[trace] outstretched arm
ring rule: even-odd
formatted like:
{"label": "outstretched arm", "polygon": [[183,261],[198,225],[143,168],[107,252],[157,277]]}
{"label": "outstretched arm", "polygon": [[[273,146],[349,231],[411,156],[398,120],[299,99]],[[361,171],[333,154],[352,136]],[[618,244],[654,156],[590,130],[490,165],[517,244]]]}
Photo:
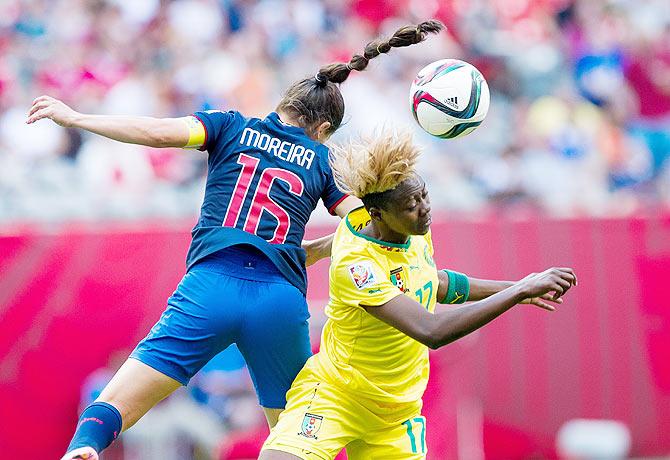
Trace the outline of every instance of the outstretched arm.
{"label": "outstretched arm", "polygon": [[[33,103],[28,115],[27,123],[31,124],[41,119],[50,119],[61,126],[82,129],[117,141],[154,147],[198,147],[196,138],[200,137],[204,140],[204,128],[200,122],[193,117],[175,118],[160,118],[129,116],[116,116],[83,114],[74,110],[59,100],[48,96],[39,96]],[[202,136],[198,136],[198,132],[202,132]]]}
{"label": "outstretched arm", "polygon": [[[469,294],[466,298],[454,303],[462,303],[465,301],[475,301],[482,300],[489,297],[514,285],[513,281],[504,281],[481,279],[466,276],[469,287]],[[531,304],[551,311],[555,311],[555,307],[544,301],[551,301],[559,304],[563,302],[561,298],[554,298],[553,293],[547,293],[541,296],[525,299],[520,303]],[[447,270],[440,270],[438,273],[439,285],[437,293],[437,299],[442,303],[453,303],[450,301],[444,302],[449,291],[450,279]]]}
{"label": "outstretched arm", "polygon": [[524,300],[541,296],[553,292],[556,299],[577,283],[572,268],[553,268],[538,274],[532,274],[509,287],[482,300],[460,307],[451,309],[435,314],[429,312],[417,302],[404,295],[399,295],[382,305],[365,307],[367,312],[427,346],[435,349],[452,342],[480,328]]}

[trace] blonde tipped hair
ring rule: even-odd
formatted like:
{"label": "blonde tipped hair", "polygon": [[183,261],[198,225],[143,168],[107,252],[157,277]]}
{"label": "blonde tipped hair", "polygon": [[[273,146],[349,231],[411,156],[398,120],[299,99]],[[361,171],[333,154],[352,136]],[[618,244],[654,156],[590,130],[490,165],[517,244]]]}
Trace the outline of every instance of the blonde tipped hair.
{"label": "blonde tipped hair", "polygon": [[368,137],[362,137],[343,146],[336,146],[331,148],[331,166],[336,184],[342,192],[361,198],[370,194],[384,192],[395,188],[401,183],[415,174],[415,166],[421,150],[414,144],[412,134],[406,131],[399,131],[383,129]]}

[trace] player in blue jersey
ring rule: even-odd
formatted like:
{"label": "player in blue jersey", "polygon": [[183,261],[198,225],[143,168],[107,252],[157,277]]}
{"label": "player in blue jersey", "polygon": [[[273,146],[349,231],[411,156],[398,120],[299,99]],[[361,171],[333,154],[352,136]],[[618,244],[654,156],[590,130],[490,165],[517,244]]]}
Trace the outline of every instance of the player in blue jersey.
{"label": "player in blue jersey", "polygon": [[346,80],[352,70],[363,71],[371,59],[394,48],[423,42],[428,33],[438,33],[443,26],[438,21],[428,21],[400,28],[390,39],[370,42],[362,55],[354,55],[350,62],[324,66],[314,76],[295,83],[287,91],[275,111],[263,119],[245,117],[237,112],[206,111],[181,118],[160,119],[143,117],[85,115],[46,95],[35,99],[26,123],[48,118],[62,126],[80,128],[118,141],[156,147],[198,148],[209,152],[207,184],[200,217],[192,232],[193,240],[187,256],[187,272],[168,302],[167,309],[145,339],[141,341],[95,402],[83,411],[74,436],[63,459],[94,459],[124,430],[133,425],[147,410],[187,382],[204,364],[232,343],[236,343],[244,356],[269,423],[272,427],[286,402],[285,393],[310,354],[307,319],[305,258],[315,261],[330,254],[330,237],[302,244],[306,222],[320,198],[331,212],[343,216],[359,203],[338,190],[333,180],[324,143],[339,127],[344,113],[344,102],[338,85]]}

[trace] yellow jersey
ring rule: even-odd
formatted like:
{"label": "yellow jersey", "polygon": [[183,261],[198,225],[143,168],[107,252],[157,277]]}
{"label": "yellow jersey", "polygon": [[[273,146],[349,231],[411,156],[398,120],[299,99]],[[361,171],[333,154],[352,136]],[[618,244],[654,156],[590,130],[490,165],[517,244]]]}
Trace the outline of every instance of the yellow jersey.
{"label": "yellow jersey", "polygon": [[416,300],[430,312],[434,312],[438,283],[437,271],[433,259],[433,248],[430,234],[411,236],[406,244],[393,244],[374,239],[359,232],[371,221],[368,212],[362,207],[350,212],[337,227],[333,242],[329,276],[330,300],[325,311],[328,318],[322,333],[320,352],[311,358],[306,365],[306,369],[334,384],[339,385],[354,397],[374,401],[372,409],[375,413],[391,411],[409,403],[413,405],[420,404],[429,376],[428,347],[369,314],[362,306],[379,306],[400,295],[406,295]]}

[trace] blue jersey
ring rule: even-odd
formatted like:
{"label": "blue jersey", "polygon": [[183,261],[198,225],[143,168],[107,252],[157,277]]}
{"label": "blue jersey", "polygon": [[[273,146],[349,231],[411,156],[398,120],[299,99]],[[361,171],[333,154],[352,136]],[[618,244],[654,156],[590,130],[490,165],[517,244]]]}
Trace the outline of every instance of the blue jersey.
{"label": "blue jersey", "polygon": [[328,159],[328,150],[324,145],[309,138],[303,129],[284,124],[274,111],[264,119],[246,118],[238,112],[207,111],[194,113],[206,129],[206,138],[202,149],[209,151],[208,172],[204,200],[198,222],[192,232],[192,241],[187,258],[188,268],[207,255],[233,245],[250,245],[264,253],[293,285],[306,292],[305,253],[301,246],[306,223],[321,198],[330,212],[346,197],[335,185]]}

